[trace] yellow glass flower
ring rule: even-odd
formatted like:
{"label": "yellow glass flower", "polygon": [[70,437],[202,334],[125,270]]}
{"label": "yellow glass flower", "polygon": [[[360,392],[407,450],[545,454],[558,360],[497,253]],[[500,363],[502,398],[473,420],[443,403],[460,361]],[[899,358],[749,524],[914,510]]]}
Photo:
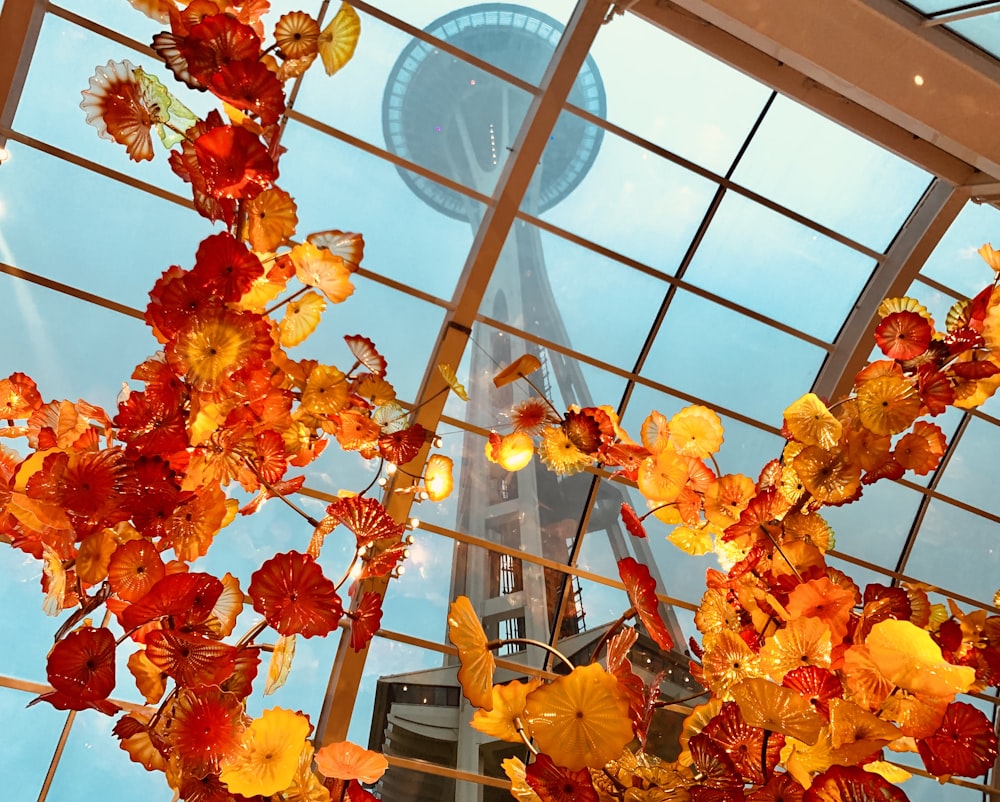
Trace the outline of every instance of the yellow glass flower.
{"label": "yellow glass flower", "polygon": [[457,675],[465,696],[475,707],[491,711],[493,704],[493,676],[495,669],[495,658],[487,647],[487,638],[479,618],[467,596],[460,596],[449,606],[448,623],[449,639],[458,649],[461,666]]}
{"label": "yellow glass flower", "polygon": [[558,765],[576,772],[588,766],[601,766],[620,755],[623,749],[633,738],[633,731],[628,712],[628,704],[618,688],[618,681],[597,663],[579,667],[528,695],[526,705],[526,716],[533,736],[540,750],[547,755]]}
{"label": "yellow glass flower", "polygon": [[257,795],[269,796],[287,788],[292,782],[311,727],[307,718],[301,714],[281,708],[272,708],[263,712],[260,718],[255,719],[244,733],[241,748],[236,755],[224,762],[219,777],[232,793],[251,797]]}
{"label": "yellow glass flower", "polygon": [[699,405],[693,405],[679,411],[669,420],[669,440],[675,451],[683,456],[705,459],[718,451],[724,441],[722,421],[712,409]]}
{"label": "yellow glass flower", "polygon": [[817,744],[824,721],[809,701],[797,691],[781,686],[762,678],[750,678],[733,687],[732,693],[743,717],[750,726],[785,734],[810,745]]}
{"label": "yellow glass flower", "polygon": [[429,499],[434,502],[442,501],[449,496],[453,488],[453,462],[451,458],[440,454],[433,454],[428,458],[424,474],[424,487]]}
{"label": "yellow glass flower", "polygon": [[841,437],[842,425],[830,412],[826,405],[813,393],[807,393],[784,410],[785,424],[795,439],[807,445],[814,445],[826,450],[832,449]]}
{"label": "yellow glass flower", "polygon": [[530,739],[531,735],[525,715],[526,697],[542,684],[541,679],[532,679],[526,682],[513,681],[504,685],[494,685],[493,690],[493,706],[491,711],[477,710],[471,722],[472,727],[487,735],[500,740],[520,743],[522,739],[518,728]]}
{"label": "yellow glass flower", "polygon": [[829,669],[831,661],[831,635],[829,626],[819,618],[802,617],[793,619],[767,639],[760,651],[761,668],[776,682],[780,682],[788,671],[808,665]]}
{"label": "yellow glass flower", "polygon": [[317,52],[320,33],[320,27],[314,19],[304,12],[296,11],[284,15],[279,19],[274,31],[275,42],[281,50],[282,54],[288,59],[297,59],[313,55]]}
{"label": "yellow glass flower", "polygon": [[705,636],[704,643],[706,650],[702,663],[704,684],[723,700],[732,700],[731,690],[739,683],[751,677],[759,677],[761,673],[758,656],[737,633],[729,630]]}
{"label": "yellow glass flower", "polygon": [[318,49],[327,75],[332,75],[340,69],[352,58],[360,36],[360,19],[356,11],[346,2],[342,2],[340,9],[320,35],[318,42]]}
{"label": "yellow glass flower", "polygon": [[347,402],[349,388],[344,374],[334,366],[317,365],[310,371],[302,397],[302,405],[305,410],[314,414],[322,415],[335,413],[343,409]]}
{"label": "yellow glass flower", "polygon": [[825,552],[833,547],[834,539],[833,531],[825,519],[817,513],[806,514],[800,511],[796,511],[786,516],[782,521],[784,537],[786,541],[804,541],[817,547],[820,551]]}
{"label": "yellow glass flower", "polygon": [[919,413],[921,404],[919,395],[911,384],[904,379],[891,375],[867,380],[857,387],[856,394],[859,415],[862,425],[879,435],[895,434],[903,431],[913,422]]}
{"label": "yellow glass flower", "polygon": [[860,486],[860,467],[850,461],[842,450],[826,451],[816,446],[808,446],[799,453],[792,462],[792,467],[802,484],[813,497],[823,502],[834,503],[848,499],[857,492]]}
{"label": "yellow glass flower", "polygon": [[699,556],[713,551],[714,546],[712,532],[706,527],[698,527],[680,526],[675,528],[667,538],[672,543],[684,552],[693,556]]}
{"label": "yellow glass flower", "polygon": [[528,784],[526,777],[526,768],[523,762],[517,758],[507,758],[502,761],[501,765],[511,784],[510,792],[512,797],[520,802],[541,802],[540,798]]}
{"label": "yellow glass flower", "polygon": [[897,686],[914,693],[940,697],[953,697],[955,693],[968,691],[975,681],[975,670],[968,666],[956,666],[943,659],[940,647],[934,642],[929,632],[916,626],[908,621],[890,619],[875,624],[865,642],[872,660],[886,678]]}
{"label": "yellow glass flower", "polygon": [[312,766],[314,751],[312,744],[307,742],[300,756],[294,777],[289,787],[285,789],[279,798],[284,802],[331,802],[330,793],[313,770]]}
{"label": "yellow glass flower", "polygon": [[570,475],[578,473],[591,463],[591,458],[577,448],[560,426],[551,426],[543,429],[538,450],[540,460],[552,470],[560,475]]}
{"label": "yellow glass flower", "polygon": [[654,457],[669,445],[669,425],[665,416],[654,410],[647,417],[640,428],[641,442]]}
{"label": "yellow glass flower", "polygon": [[252,248],[256,251],[269,252],[274,251],[281,245],[285,244],[294,235],[298,220],[295,202],[288,193],[276,186],[264,191],[246,203],[247,223],[247,234]]}
{"label": "yellow glass flower", "polygon": [[303,342],[315,331],[326,308],[326,300],[318,293],[314,291],[309,291],[296,300],[290,301],[286,306],[284,317],[278,325],[280,344],[286,348],[295,346]]}
{"label": "yellow glass flower", "polygon": [[689,467],[686,459],[670,448],[665,448],[658,455],[644,459],[639,469],[637,482],[640,491],[647,499],[654,500],[662,504],[675,501],[687,481],[689,474]]}
{"label": "yellow glass flower", "polygon": [[529,464],[535,452],[534,442],[530,436],[522,431],[516,431],[501,438],[495,461],[507,471],[518,471]]}
{"label": "yellow glass flower", "polygon": [[695,624],[701,634],[707,634],[724,630],[738,631],[740,627],[739,615],[733,605],[729,602],[727,590],[719,588],[708,588],[702,598],[701,603],[695,615]]}

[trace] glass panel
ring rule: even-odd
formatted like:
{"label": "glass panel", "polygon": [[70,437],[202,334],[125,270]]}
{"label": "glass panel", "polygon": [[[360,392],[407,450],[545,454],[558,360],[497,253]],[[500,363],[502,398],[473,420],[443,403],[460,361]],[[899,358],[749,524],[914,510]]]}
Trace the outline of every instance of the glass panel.
{"label": "glass panel", "polygon": [[[990,241],[1000,222],[1000,212],[991,206],[984,204],[967,203],[938,244],[921,269],[921,274],[937,281],[965,295],[974,296],[991,281],[993,273],[977,252],[982,245]],[[943,317],[937,324],[943,328],[944,322]],[[996,240],[995,247],[1000,247],[1000,240]]]}
{"label": "glass panel", "polygon": [[[0,687],[0,717],[8,734],[0,761],[0,769],[3,773],[5,794],[10,794],[16,789],[18,799],[35,799],[40,791],[62,728],[68,713],[59,711],[44,703],[26,708],[33,696],[23,692]],[[161,789],[161,798],[166,802],[170,797],[163,794]],[[8,656],[13,649],[6,649],[4,657]],[[92,765],[85,769],[95,774]],[[122,758],[127,762],[127,756],[121,751]],[[140,768],[138,774],[145,774]],[[17,617],[9,615],[4,618]]]}
{"label": "glass panel", "polygon": [[997,540],[997,525],[993,522],[943,502],[931,501],[904,573],[949,591],[961,593],[972,598],[990,600],[1000,585],[997,579],[1000,562],[1000,545]]}
{"label": "glass panel", "polygon": [[[541,208],[543,218],[551,223],[669,274],[676,271],[714,194],[716,185],[609,133],[604,133],[592,166],[579,168],[587,171],[578,188],[546,212],[530,191],[522,206],[524,212],[535,216]],[[565,149],[565,143],[556,139],[549,144],[541,162],[545,165],[550,152],[556,154]],[[535,191],[544,195],[548,189],[548,174],[543,171],[534,179],[542,185]],[[584,125],[582,135],[597,136],[595,126]],[[579,120],[565,111],[559,119]]]}
{"label": "glass panel", "polygon": [[118,738],[111,733],[116,719],[91,711],[84,711],[75,718],[64,752],[49,792],[49,799],[99,799],[103,802],[131,802],[137,798],[153,802],[170,802],[174,794],[166,784],[160,772],[149,772],[130,760],[128,753],[120,748]]}
{"label": "glass panel", "polygon": [[35,380],[44,399],[85,399],[110,411],[116,408],[115,399],[134,366],[156,350],[158,346],[143,322],[3,274],[0,278],[0,293],[9,300],[6,311],[4,349],[0,357],[0,377],[16,371],[27,373]]}
{"label": "glass panel", "polygon": [[[734,174],[734,181],[880,252],[887,247],[922,195],[931,180],[928,174],[844,128],[790,100],[780,96],[772,106]],[[848,196],[852,202],[842,202]]]}
{"label": "glass panel", "polygon": [[768,88],[631,14],[624,14],[602,27],[592,49],[593,56],[600,68],[607,94],[612,99],[607,114],[610,121],[648,140],[721,175],[728,170],[771,92]]}
{"label": "glass panel", "polygon": [[[439,38],[447,38],[450,42],[457,31],[480,26],[501,16],[495,11],[481,10],[470,14],[469,3],[462,0],[423,0],[419,3],[414,3],[409,0],[379,0],[375,5],[403,20],[430,32]],[[513,28],[522,28],[553,44],[558,42],[559,32],[570,17],[575,5],[573,0],[542,0],[531,4],[532,9],[520,9],[528,13],[521,15],[503,15],[503,23]],[[525,65],[519,65],[517,59],[511,59],[510,65],[498,65],[532,83],[537,83],[541,76],[537,65],[530,69]],[[474,53],[479,43],[473,37],[472,41],[459,40],[454,42],[456,46]],[[486,60],[491,60],[481,55]]]}
{"label": "glass panel", "polygon": [[[0,652],[0,674],[38,682],[46,682],[46,656],[52,645],[52,636],[58,624],[55,620],[42,615],[43,593],[41,589],[41,564],[32,556],[4,545],[0,550],[0,572],[5,578],[0,584],[0,607],[9,613],[0,617],[0,642],[18,645]],[[8,699],[4,690],[0,696],[0,704],[9,704]],[[20,703],[22,707],[30,700],[26,698]],[[47,704],[39,707],[52,709]]]}
{"label": "glass panel", "polygon": [[775,425],[779,422],[781,411],[810,387],[826,354],[821,349],[683,291],[678,291],[647,359],[642,374],[651,380],[684,390],[707,401]]}
{"label": "glass panel", "polygon": [[[533,95],[424,42],[410,38],[376,20],[364,19],[363,27],[371,38],[371,48],[362,54],[366,62],[348,67],[358,75],[356,80],[332,81],[319,70],[309,71],[297,109],[409,160],[487,195],[492,193]],[[465,201],[453,191],[422,180],[415,181],[404,174],[412,189],[434,207],[460,219],[466,219]],[[517,50],[518,40],[505,28],[493,28],[479,48],[488,61],[502,60]],[[401,54],[390,70],[384,53]],[[542,43],[544,60],[550,56],[552,48]],[[469,37],[477,34],[468,28]]]}
{"label": "glass panel", "polygon": [[996,492],[995,472],[998,429],[996,425],[974,416],[970,421],[965,432],[955,447],[955,452],[949,461],[937,487],[941,493],[985,510],[994,514],[1000,514],[1000,500]]}
{"label": "glass panel", "polygon": [[1000,56],[1000,24],[995,13],[956,21],[947,25],[948,29],[958,34],[995,57]]}
{"label": "glass panel", "polygon": [[830,342],[834,340],[847,315],[851,312],[875,265],[871,259],[792,220],[734,193],[728,192],[713,218],[684,278],[689,282],[772,318]]}
{"label": "glass panel", "polygon": [[[482,307],[483,314],[495,318],[505,310],[501,320],[543,338],[606,362],[628,368],[635,364],[667,287],[664,283],[557,236],[545,233],[530,224],[517,222],[500,256]],[[602,399],[601,403],[615,403],[617,399]]]}
{"label": "glass panel", "polygon": [[[282,161],[282,184],[296,199],[300,217],[298,229],[302,234],[334,228],[363,232],[365,240],[364,268],[445,299],[451,297],[472,241],[472,230],[467,223],[456,221],[434,211],[408,190],[391,164],[324,135],[307,126],[290,121],[283,140],[288,150]],[[479,216],[483,207],[469,199],[471,213]],[[357,305],[353,297],[348,305]]]}
{"label": "glass panel", "polygon": [[[142,311],[149,301],[148,293],[161,273],[173,263],[191,267],[199,241],[213,232],[209,221],[185,208],[100,176],[48,155],[12,142],[8,146],[12,156],[3,166],[3,183],[0,189],[0,259],[25,270],[92,292]],[[72,192],[39,192],[38,187],[74,187]],[[151,335],[148,340],[150,350],[155,349]]]}
{"label": "glass panel", "polygon": [[[858,502],[837,507],[826,507],[820,513],[833,530],[835,538],[835,550],[893,569],[897,564],[916,515],[922,496],[902,485],[887,481],[881,481],[863,488],[863,496]],[[856,567],[844,568],[854,578]],[[887,584],[884,577],[878,581]]]}
{"label": "glass panel", "polygon": [[127,60],[158,78],[185,105],[200,116],[218,105],[205,93],[192,92],[177,82],[156,58],[149,57],[99,36],[48,13],[43,22],[36,51],[26,78],[21,101],[18,106],[13,126],[18,131],[118,171],[166,189],[186,198],[190,191],[172,171],[168,164],[165,149],[154,135],[154,159],[149,163],[132,162],[124,147],[114,142],[100,138],[96,129],[86,123],[86,114],[80,109],[81,91],[87,89],[89,77],[95,73],[95,64],[106,65],[108,61]]}

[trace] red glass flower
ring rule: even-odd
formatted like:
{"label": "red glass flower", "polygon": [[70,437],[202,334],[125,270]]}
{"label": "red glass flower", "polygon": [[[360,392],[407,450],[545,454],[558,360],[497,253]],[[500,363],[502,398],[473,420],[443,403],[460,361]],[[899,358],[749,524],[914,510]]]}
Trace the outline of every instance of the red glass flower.
{"label": "red glass flower", "polygon": [[300,634],[304,637],[325,636],[336,627],[343,613],[341,600],[332,581],[325,577],[320,567],[310,555],[293,551],[279,554],[266,561],[252,576],[248,591],[256,611],[263,614],[269,625],[283,635]]}

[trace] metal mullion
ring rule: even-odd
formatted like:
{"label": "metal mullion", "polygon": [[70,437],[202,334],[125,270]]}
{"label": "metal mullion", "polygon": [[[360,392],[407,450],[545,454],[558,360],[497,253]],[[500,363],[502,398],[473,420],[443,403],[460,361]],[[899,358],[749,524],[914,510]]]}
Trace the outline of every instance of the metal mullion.
{"label": "metal mullion", "polygon": [[625,255],[535,217],[520,212],[518,218],[543,230],[610,260],[676,288],[682,289],[691,294],[777,330],[827,351],[833,351],[835,347],[830,343],[768,316],[757,312],[707,290],[701,288],[673,275],[665,273]]}
{"label": "metal mullion", "polygon": [[[920,532],[923,522],[930,505],[931,497],[924,494],[920,502],[896,564],[896,571],[901,572],[905,570],[907,563]],[[948,464],[955,454],[959,444],[967,428],[971,417],[966,413],[962,418],[935,470],[932,478],[927,487],[932,491],[936,489],[943,476]]]}
{"label": "metal mullion", "polygon": [[[568,577],[572,576],[619,590],[625,590],[625,586],[621,581],[596,573],[578,568],[570,564],[556,561],[495,543],[458,531],[421,521],[420,529],[447,538],[496,553],[504,554],[548,569],[560,572]],[[694,612],[698,609],[698,605],[693,603],[657,592],[656,597],[660,602]]]}
{"label": "metal mullion", "polygon": [[[469,334],[499,256],[560,112],[601,25],[609,3],[580,0],[562,36],[514,142],[513,154],[504,165],[489,205],[477,231],[453,297],[454,308],[444,321],[417,396],[415,421],[432,431],[437,427],[447,398],[447,384],[437,369],[438,364],[459,364],[467,346]],[[367,656],[367,650],[357,653],[350,648],[348,638],[342,636],[331,671],[330,680],[317,727],[316,741],[319,745],[345,738]],[[407,517],[412,498],[393,493],[390,482],[387,506],[389,512],[397,521]],[[384,594],[389,582],[385,580],[372,584],[375,590]],[[422,465],[429,450],[425,447],[412,464]]]}
{"label": "metal mullion", "polygon": [[[45,0],[7,0],[0,14],[0,45],[0,99],[0,126],[7,128],[15,116],[28,70],[35,51],[44,15]],[[0,145],[6,144],[4,136],[0,132]]]}
{"label": "metal mullion", "polygon": [[157,186],[133,177],[50,144],[16,131],[8,127],[0,127],[0,139],[8,139],[92,172],[188,209],[194,210],[193,201]]}
{"label": "metal mullion", "polygon": [[386,150],[295,110],[287,110],[287,117],[317,131],[391,163],[398,168],[414,173],[479,202],[488,207],[491,202],[490,198],[464,185]]}
{"label": "metal mullion", "polygon": [[103,25],[53,3],[46,3],[46,10],[55,17],[60,18],[75,25],[149,57],[155,58],[157,62],[162,63],[160,56],[156,53],[150,45],[144,44]]}
{"label": "metal mullion", "polygon": [[141,311],[69,285],[37,275],[5,263],[0,262],[0,273],[49,289],[120,314],[144,321],[144,315]]}
{"label": "metal mullion", "polygon": [[578,107],[567,104],[567,109],[588,122],[633,144],[666,161],[670,162],[759,204],[806,227],[877,261],[883,258],[883,253],[879,252],[758,193],[725,176],[720,175],[615,124],[600,118]]}
{"label": "metal mullion", "polygon": [[836,350],[824,361],[811,390],[821,397],[836,399],[847,395],[853,386],[855,375],[867,362],[871,351],[876,312],[885,297],[902,295],[912,283],[924,263],[966,203],[967,195],[942,179],[934,179],[890,246],[883,261],[873,273],[835,339]]}
{"label": "metal mullion", "polygon": [[1000,3],[992,2],[976,3],[966,4],[963,10],[954,9],[926,16],[924,20],[920,23],[922,27],[933,27],[967,19],[978,17],[1000,12]]}

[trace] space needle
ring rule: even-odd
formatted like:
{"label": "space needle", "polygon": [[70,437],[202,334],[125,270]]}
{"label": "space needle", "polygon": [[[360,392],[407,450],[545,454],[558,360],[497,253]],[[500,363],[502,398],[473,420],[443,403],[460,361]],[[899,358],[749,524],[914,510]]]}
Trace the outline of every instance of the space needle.
{"label": "space needle", "polygon": [[[416,37],[404,48],[390,73],[383,100],[383,131],[388,149],[397,156],[489,198],[533,97],[532,93],[472,64],[437,44]],[[484,460],[482,436],[465,434],[457,507],[457,529],[481,539],[562,564],[569,563],[593,477],[586,474],[560,478],[538,462],[514,474]],[[557,633],[561,648],[579,655],[601,637],[605,627],[587,628],[580,586],[565,573],[495,551],[455,542],[449,598],[469,596],[490,638],[524,637],[550,642]],[[471,714],[455,680],[456,659],[448,657],[441,668],[379,678],[369,746],[389,754],[429,760],[470,772],[497,775],[501,758],[524,751],[514,744],[494,743],[467,725]],[[451,12],[427,26],[426,34],[535,86],[549,66],[564,26],[534,9],[502,3],[487,3]],[[524,395],[521,387],[496,388],[491,380],[498,368],[527,352],[536,355],[544,366],[533,379],[555,404],[594,404],[578,362],[558,353],[477,322],[472,332],[467,420],[488,429]],[[503,246],[479,311],[486,317],[530,329],[543,340],[570,343],[547,272],[538,228],[519,218]],[[524,216],[537,217],[573,193],[595,163],[604,129],[564,110],[555,125],[520,209]],[[510,798],[506,791],[393,767],[379,788],[385,799],[476,802]],[[418,173],[398,167],[401,178],[415,194],[436,211],[479,228],[485,206],[476,199]],[[602,481],[588,521],[588,533],[604,529],[616,560],[630,553],[617,517],[623,494]],[[606,96],[596,62],[588,55],[569,94],[568,103],[600,119],[606,115]],[[500,654],[515,663],[536,658],[514,648]],[[671,610],[662,610],[677,642],[684,643]],[[651,553],[636,555],[654,569]]]}

